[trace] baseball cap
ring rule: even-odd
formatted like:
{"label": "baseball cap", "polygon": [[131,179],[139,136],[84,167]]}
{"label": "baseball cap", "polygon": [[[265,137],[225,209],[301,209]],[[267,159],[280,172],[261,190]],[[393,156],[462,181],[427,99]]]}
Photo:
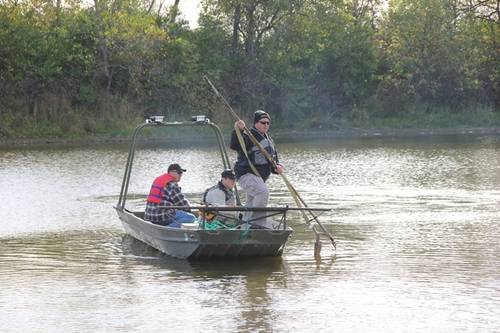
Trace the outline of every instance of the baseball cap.
{"label": "baseball cap", "polygon": [[229,169],[225,169],[221,174],[221,177],[224,178],[228,178],[234,180],[236,178],[234,173],[233,170]]}
{"label": "baseball cap", "polygon": [[179,164],[175,163],[174,164],[170,164],[168,168],[168,172],[172,171],[176,171],[180,173],[186,172],[188,170],[181,168],[181,166]]}

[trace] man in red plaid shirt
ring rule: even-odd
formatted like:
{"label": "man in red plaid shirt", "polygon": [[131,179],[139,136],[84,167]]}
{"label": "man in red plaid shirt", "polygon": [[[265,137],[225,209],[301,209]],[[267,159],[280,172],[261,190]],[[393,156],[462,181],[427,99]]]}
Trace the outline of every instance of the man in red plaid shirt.
{"label": "man in red plaid shirt", "polygon": [[180,227],[182,223],[191,223],[195,221],[195,216],[189,212],[189,207],[184,210],[168,208],[172,206],[189,206],[190,204],[181,191],[181,188],[178,183],[186,169],[181,168],[180,164],[171,164],[166,173],[156,178],[153,183],[147,199],[145,214],[145,219],[155,224],[164,225],[171,227]]}

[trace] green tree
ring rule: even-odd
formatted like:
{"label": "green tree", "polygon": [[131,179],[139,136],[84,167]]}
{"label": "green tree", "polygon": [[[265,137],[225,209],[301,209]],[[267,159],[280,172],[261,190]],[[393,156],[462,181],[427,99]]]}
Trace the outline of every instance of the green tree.
{"label": "green tree", "polygon": [[269,51],[264,46],[267,40],[271,39],[276,30],[281,23],[296,12],[300,8],[303,1],[298,0],[290,1],[237,0],[205,0],[204,5],[204,16],[211,17],[211,21],[216,22],[225,31],[226,39],[230,43],[225,57],[229,57],[230,69],[224,77],[224,85],[230,96],[230,100],[234,102],[236,106],[248,113],[253,112],[256,108],[266,108],[266,98],[269,88],[264,70]]}
{"label": "green tree", "polygon": [[[386,69],[382,74],[377,96],[388,113],[403,112],[408,105],[413,104],[429,107],[444,106],[453,110],[459,110],[473,101],[475,95],[485,93],[479,82],[493,82],[491,75],[495,76],[495,65],[498,69],[498,58],[494,58],[494,47],[486,47],[487,41],[491,41],[479,23],[469,15],[463,16],[456,1],[421,0],[417,1],[398,0],[390,2],[389,11],[383,26],[383,56]],[[481,78],[481,67],[488,67],[490,79]]]}
{"label": "green tree", "polygon": [[473,93],[477,98],[474,102],[477,103],[485,102],[493,104],[498,110],[500,106],[500,0],[494,0],[478,1],[480,0],[468,1],[459,0],[456,5],[457,11],[461,18],[460,23],[462,34],[461,42],[467,55],[466,61],[464,61],[467,83]]}

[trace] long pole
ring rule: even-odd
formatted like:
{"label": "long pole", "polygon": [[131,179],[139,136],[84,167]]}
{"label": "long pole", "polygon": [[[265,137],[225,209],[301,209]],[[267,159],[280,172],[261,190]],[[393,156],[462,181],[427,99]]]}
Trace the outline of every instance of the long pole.
{"label": "long pole", "polygon": [[[272,157],[257,140],[249,129],[245,126],[243,130],[251,140],[253,144],[255,144],[271,165],[273,169],[277,170],[277,165]],[[297,191],[282,172],[280,175],[284,181],[288,188],[298,207],[309,208],[303,199],[302,199]],[[221,100],[232,115],[236,121],[242,120],[240,118],[228,102],[219,92],[207,76],[205,74],[204,78],[208,83],[211,87],[217,97]],[[305,210],[311,214],[313,220],[319,225],[323,232],[330,240],[335,249],[336,247],[336,243],[333,237],[320,222],[317,216],[310,210]],[[302,211],[305,220],[308,225],[310,222],[305,215],[305,211]],[[317,238],[317,242],[319,242],[319,238]]]}

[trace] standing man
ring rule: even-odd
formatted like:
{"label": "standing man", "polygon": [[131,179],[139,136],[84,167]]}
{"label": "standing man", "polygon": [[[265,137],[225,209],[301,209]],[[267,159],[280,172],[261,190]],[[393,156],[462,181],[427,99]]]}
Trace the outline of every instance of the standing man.
{"label": "standing man", "polygon": [[[249,130],[255,138],[260,144],[269,154],[277,165],[276,170],[260,150],[242,130],[246,127],[243,120],[239,120],[235,123],[231,138],[230,148],[238,152],[237,160],[235,166],[236,179],[241,187],[246,193],[246,206],[251,207],[266,207],[269,199],[269,190],[265,182],[269,177],[271,173],[280,174],[284,171],[278,160],[278,155],[273,142],[268,133],[270,125],[271,119],[268,113],[262,110],[258,110],[254,112],[253,127]],[[266,214],[263,212],[254,212],[246,219],[251,219],[254,223],[262,226],[266,226],[266,220],[262,218]],[[241,140],[238,138],[240,133]]]}
{"label": "standing man", "polygon": [[181,188],[178,183],[186,169],[181,168],[180,164],[172,164],[168,167],[168,171],[154,180],[149,194],[147,198],[145,213],[145,219],[155,224],[163,225],[180,228],[182,223],[191,223],[195,221],[195,216],[188,212],[189,208],[184,210],[168,208],[172,206],[190,206],[189,202],[181,191]]}

